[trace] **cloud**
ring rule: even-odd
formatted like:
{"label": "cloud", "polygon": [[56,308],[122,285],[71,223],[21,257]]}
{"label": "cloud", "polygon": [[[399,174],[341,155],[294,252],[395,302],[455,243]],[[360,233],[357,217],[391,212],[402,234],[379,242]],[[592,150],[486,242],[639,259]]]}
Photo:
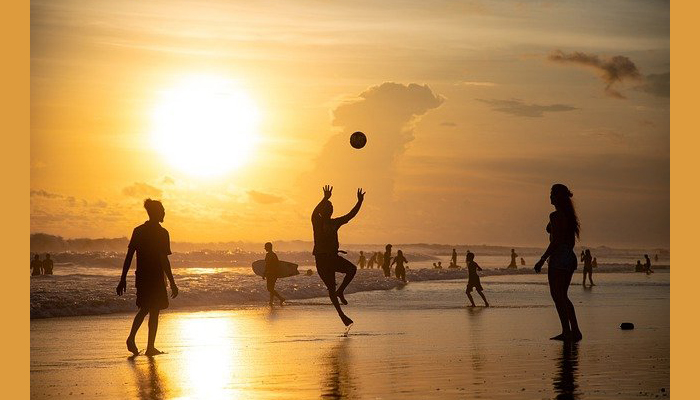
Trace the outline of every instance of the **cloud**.
{"label": "cloud", "polygon": [[147,184],[137,182],[132,185],[124,188],[122,192],[127,196],[142,199],[147,197],[151,197],[160,198],[162,195],[162,190]]}
{"label": "cloud", "polygon": [[547,57],[550,61],[567,64],[574,64],[589,68],[597,72],[599,76],[606,85],[605,92],[608,96],[620,99],[625,99],[626,97],[613,87],[628,80],[640,80],[642,77],[636,65],[627,57],[619,55],[608,58],[602,58],[598,55],[579,52],[575,52],[567,54],[559,50],[555,50]]}
{"label": "cloud", "polygon": [[[415,125],[425,113],[440,106],[446,99],[433,92],[429,86],[412,83],[407,85],[393,82],[386,82],[367,89],[354,98],[343,102],[333,111],[333,125],[340,128],[340,132],[330,137],[322,149],[317,159],[315,168],[312,173],[302,176],[304,186],[315,194],[324,183],[335,185],[339,193],[359,187],[365,188],[370,196],[376,201],[392,199],[396,160],[405,153],[407,147],[414,139]],[[360,150],[353,149],[349,144],[350,134],[355,131],[364,131],[368,140],[366,146]]]}
{"label": "cloud", "polygon": [[284,201],[283,197],[257,191],[253,190],[246,192],[250,198],[254,201],[261,204],[272,204],[279,203]]}
{"label": "cloud", "polygon": [[646,76],[643,84],[637,88],[649,94],[659,97],[670,97],[670,71],[665,73],[657,74],[650,74]]}
{"label": "cloud", "polygon": [[48,192],[42,189],[43,190],[30,190],[30,196],[33,197],[41,197],[53,199],[59,198],[63,198],[64,196],[63,195],[54,193]]}
{"label": "cloud", "polygon": [[172,185],[176,183],[175,182],[171,177],[167,176],[165,176],[162,180],[161,182],[164,184],[168,184]]}
{"label": "cloud", "polygon": [[488,104],[492,106],[492,110],[522,117],[542,117],[545,112],[562,112],[576,110],[577,108],[570,105],[562,104],[543,105],[535,104],[527,104],[518,99],[505,100],[491,99],[475,99],[478,101]]}
{"label": "cloud", "polygon": [[497,86],[497,84],[493,82],[485,81],[464,81],[459,83],[459,85],[470,86],[481,86],[490,87]]}
{"label": "cloud", "polygon": [[455,122],[447,121],[440,123],[441,126],[450,127],[455,127],[458,125]]}

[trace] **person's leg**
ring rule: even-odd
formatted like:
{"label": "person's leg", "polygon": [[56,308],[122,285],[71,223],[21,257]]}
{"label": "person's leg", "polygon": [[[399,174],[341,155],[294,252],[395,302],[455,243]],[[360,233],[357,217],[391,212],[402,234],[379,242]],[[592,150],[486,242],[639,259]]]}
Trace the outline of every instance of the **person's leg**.
{"label": "person's leg", "polygon": [[574,341],[578,341],[582,339],[582,334],[580,330],[578,325],[574,306],[568,297],[568,290],[573,272],[572,270],[570,273],[566,273],[562,274],[562,280],[561,284],[562,290],[562,299],[567,315],[567,320],[570,327],[571,337]]}
{"label": "person's leg", "polygon": [[466,292],[466,294],[470,302],[472,307],[475,307],[475,304],[473,298],[471,294],[471,286]]}
{"label": "person's leg", "polygon": [[344,291],[353,279],[357,271],[357,267],[348,260],[342,257],[338,256],[334,263],[334,271],[346,274],[341,284],[338,288],[336,292],[337,296],[344,305],[348,304],[346,299],[344,297]]}
{"label": "person's leg", "polygon": [[153,309],[149,311],[148,332],[148,340],[147,349],[145,353],[147,355],[155,355],[163,353],[156,349],[154,345],[158,327],[159,309]]}
{"label": "person's leg", "polygon": [[562,333],[549,339],[554,340],[564,340],[569,336],[570,332],[569,320],[568,317],[567,310],[564,304],[564,300],[561,294],[561,276],[564,271],[560,271],[555,268],[550,267],[548,270],[548,279],[550,291],[550,294],[555,304],[555,306],[562,328]]}
{"label": "person's leg", "polygon": [[589,271],[588,275],[589,279],[590,285],[593,286],[595,285],[592,280],[592,271]]}
{"label": "person's leg", "polygon": [[483,300],[486,306],[488,307],[489,305],[488,301],[487,301],[485,296],[482,290],[477,290],[477,291]]}
{"label": "person's leg", "polygon": [[587,273],[585,269],[584,268],[583,275],[583,280],[582,285],[585,286],[586,284],[586,277]]}
{"label": "person's leg", "polygon": [[135,337],[145,317],[148,312],[146,309],[141,308],[137,313],[134,318],[132,325],[131,330],[126,342],[128,350],[135,355],[137,355],[139,351],[135,343]]}
{"label": "person's leg", "polygon": [[332,259],[329,257],[317,257],[316,259],[317,271],[320,277],[326,286],[328,291],[329,297],[344,325],[348,326],[354,322],[351,319],[345,315],[340,305],[336,291],[335,271],[333,270],[331,265]]}

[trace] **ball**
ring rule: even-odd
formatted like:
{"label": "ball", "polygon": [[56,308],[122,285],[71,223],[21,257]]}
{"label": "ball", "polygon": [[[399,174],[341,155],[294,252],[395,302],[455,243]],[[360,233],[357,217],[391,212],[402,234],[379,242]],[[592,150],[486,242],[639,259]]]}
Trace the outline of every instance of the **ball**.
{"label": "ball", "polygon": [[350,143],[352,147],[356,149],[360,149],[364,147],[367,141],[366,135],[362,132],[358,131],[353,133],[350,137]]}

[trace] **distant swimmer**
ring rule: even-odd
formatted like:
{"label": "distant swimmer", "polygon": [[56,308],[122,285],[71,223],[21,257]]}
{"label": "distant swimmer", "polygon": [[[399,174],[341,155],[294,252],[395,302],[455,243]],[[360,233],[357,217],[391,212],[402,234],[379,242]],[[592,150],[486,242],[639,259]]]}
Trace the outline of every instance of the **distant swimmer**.
{"label": "distant swimmer", "polygon": [[392,260],[391,265],[396,264],[395,273],[396,277],[406,283],[406,269],[404,264],[408,264],[407,259],[403,256],[402,250],[397,250],[397,256]]}
{"label": "distant swimmer", "polygon": [[277,256],[273,251],[273,247],[272,243],[268,242],[263,245],[267,253],[265,259],[265,271],[262,278],[266,280],[266,286],[269,293],[269,305],[273,306],[274,296],[279,299],[280,306],[284,305],[285,299],[276,291],[275,286],[276,282],[279,276],[279,260]]}
{"label": "distant swimmer", "polygon": [[441,269],[443,268],[441,264],[441,261],[436,262],[438,263],[433,263],[434,268],[437,269]]}
{"label": "distant swimmer", "polygon": [[654,261],[657,262],[659,261],[659,256],[660,255],[656,254],[654,256]]}
{"label": "distant swimmer", "polygon": [[524,258],[521,257],[520,260],[521,266],[525,266],[526,264]]}
{"label": "distant swimmer", "polygon": [[369,269],[373,269],[374,267],[375,261],[376,263],[377,254],[378,253],[374,252],[373,253],[369,260],[367,264],[367,268]]}
{"label": "distant swimmer", "polygon": [[450,266],[451,268],[455,268],[458,267],[457,262],[457,254],[456,249],[453,249],[451,257]]}
{"label": "distant swimmer", "polygon": [[385,252],[381,259],[382,263],[382,267],[384,274],[385,277],[390,277],[391,275],[391,254],[392,246],[391,244],[387,244],[385,248]]}
{"label": "distant swimmer", "polygon": [[[355,276],[357,267],[349,261],[339,255],[339,247],[338,232],[339,228],[354,218],[361,208],[365,193],[361,189],[357,189],[357,202],[348,214],[338,218],[332,218],[333,206],[329,199],[332,194],[332,187],[327,185],[323,189],[323,198],[314,209],[311,216],[314,238],[314,247],[313,252],[316,262],[317,272],[327,288],[330,299],[345,326],[350,326],[354,322],[345,315],[339,303],[348,304],[344,296],[344,291]],[[336,273],[346,274],[340,286],[336,288]]]}
{"label": "distant swimmer", "polygon": [[514,249],[511,249],[511,255],[510,253],[511,261],[507,268],[512,269],[517,269],[516,259],[518,256],[519,255],[515,253]]}
{"label": "distant swimmer", "polygon": [[366,260],[365,256],[363,252],[364,251],[360,251],[360,256],[358,262],[360,269],[364,269],[365,268]]}
{"label": "distant swimmer", "polygon": [[139,310],[134,318],[131,330],[126,342],[128,350],[137,355],[139,351],[135,343],[135,337],[146,315],[149,314],[147,348],[145,354],[151,356],[162,354],[155,346],[155,341],[158,325],[159,312],[169,306],[167,291],[164,276],[169,280],[172,299],[178,296],[178,288],[173,277],[168,257],[171,254],[169,232],[159,224],[164,221],[165,211],[161,201],[148,199],[143,203],[150,219],[134,229],[128,247],[119,284],[115,290],[119,296],[126,292],[126,278],[135,252],[137,258],[136,281],[136,304]]}
{"label": "distant swimmer", "polygon": [[35,254],[34,258],[31,262],[30,264],[31,274],[33,276],[37,276],[42,274],[43,263],[42,262],[39,255]]}
{"label": "distant swimmer", "polygon": [[384,262],[384,254],[381,252],[377,252],[376,255],[377,255],[376,260],[378,269],[379,268],[383,268]]}
{"label": "distant swimmer", "polygon": [[42,263],[43,273],[43,274],[48,275],[53,275],[53,260],[51,260],[50,256],[51,255],[47,253]]}
{"label": "distant swimmer", "polygon": [[598,266],[597,259],[595,256],[592,261],[592,268],[597,268]]}
{"label": "distant swimmer", "polygon": [[584,264],[583,269],[583,283],[582,283],[585,288],[586,284],[586,276],[588,275],[590,286],[594,286],[595,285],[592,280],[592,267],[593,269],[592,263],[593,259],[591,254],[590,249],[586,249],[581,256],[581,260]]}
{"label": "distant swimmer", "polygon": [[573,274],[577,267],[578,259],[573,250],[576,240],[579,236],[580,228],[579,221],[572,200],[573,195],[564,184],[556,184],[551,187],[550,198],[551,204],[555,207],[555,211],[550,214],[546,230],[549,234],[550,243],[545,252],[535,266],[535,271],[539,273],[544,263],[548,260],[548,279],[551,296],[555,304],[562,328],[562,333],[551,338],[553,340],[571,341],[576,342],[583,338],[579,328],[574,307],[567,294]]}
{"label": "distant swimmer", "polygon": [[644,272],[648,275],[654,272],[651,268],[651,261],[648,255],[649,254],[644,254],[645,259]]}
{"label": "distant swimmer", "polygon": [[480,278],[477,271],[482,271],[482,269],[474,260],[474,253],[468,252],[466,256],[467,267],[468,271],[468,281],[465,293],[470,301],[472,307],[476,306],[473,299],[471,293],[474,288],[484,301],[486,307],[490,306],[483,293],[483,289],[480,282]]}
{"label": "distant swimmer", "polygon": [[635,272],[645,272],[645,267],[642,265],[640,260],[637,260],[637,262],[635,268]]}

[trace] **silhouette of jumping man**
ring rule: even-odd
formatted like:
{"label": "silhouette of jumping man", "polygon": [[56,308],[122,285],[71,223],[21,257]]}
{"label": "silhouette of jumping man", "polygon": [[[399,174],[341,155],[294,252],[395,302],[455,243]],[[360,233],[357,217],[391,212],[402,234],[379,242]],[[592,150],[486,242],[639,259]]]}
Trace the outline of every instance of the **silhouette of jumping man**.
{"label": "silhouette of jumping man", "polygon": [[115,290],[119,296],[126,292],[126,278],[135,252],[137,257],[136,278],[136,305],[140,308],[134,318],[131,330],[126,342],[128,350],[138,356],[139,351],[135,343],[135,337],[146,315],[149,314],[148,329],[148,341],[145,355],[150,356],[162,354],[155,346],[155,341],[158,325],[158,319],[160,310],[168,308],[169,304],[164,274],[169,281],[173,299],[178,296],[178,288],[173,277],[168,256],[171,254],[169,232],[159,224],[164,221],[165,211],[161,201],[146,199],[144,205],[150,219],[134,229],[128,247],[119,284]]}
{"label": "silhouette of jumping man", "polygon": [[451,256],[450,267],[455,268],[457,267],[457,254],[456,249],[453,248],[452,254]]}
{"label": "silhouette of jumping man", "polygon": [[35,254],[34,258],[31,262],[30,264],[31,274],[33,276],[37,276],[42,274],[43,264],[40,258],[39,254]]}
{"label": "silhouette of jumping man", "polygon": [[358,264],[361,269],[363,269],[365,268],[366,260],[365,256],[363,252],[364,251],[360,251],[360,256],[358,260]]}
{"label": "silhouette of jumping man", "polygon": [[507,268],[513,269],[517,269],[516,258],[519,256],[515,253],[514,249],[511,249],[511,253],[510,258],[511,256],[511,261]]}
{"label": "silhouette of jumping man", "polygon": [[483,292],[483,288],[480,282],[480,278],[478,275],[477,271],[482,271],[482,268],[474,261],[475,253],[468,252],[466,256],[466,261],[468,272],[468,281],[467,286],[465,292],[467,296],[470,301],[472,307],[476,307],[471,293],[473,289],[476,289],[477,293],[481,296],[484,301],[486,307],[490,306]]}
{"label": "silhouette of jumping man", "polygon": [[586,249],[581,256],[581,260],[584,264],[583,271],[583,285],[585,288],[586,282],[586,275],[588,274],[589,279],[590,283],[590,287],[595,285],[592,280],[592,273],[593,263],[592,265],[593,260],[590,249]]}
{"label": "silhouette of jumping man", "polygon": [[574,307],[567,294],[573,274],[577,266],[577,257],[573,250],[576,240],[579,236],[580,226],[572,200],[573,195],[564,184],[554,184],[551,189],[550,198],[551,204],[555,207],[555,211],[550,214],[546,230],[549,234],[550,243],[545,252],[534,268],[536,272],[540,272],[544,262],[548,260],[548,278],[551,296],[554,302],[562,327],[562,333],[550,339],[554,340],[571,341],[576,342],[581,340],[582,336],[577,321]]}
{"label": "silhouette of jumping man", "polygon": [[383,256],[382,257],[382,267],[385,277],[390,277],[391,275],[391,252],[392,246],[391,244],[387,244],[385,248],[386,250]]}
{"label": "silhouette of jumping man", "polygon": [[648,275],[654,272],[651,268],[651,261],[648,255],[649,254],[644,254],[645,260],[644,268],[644,272]]}
{"label": "silhouette of jumping man", "polygon": [[407,260],[404,256],[401,250],[397,250],[397,256],[392,260],[391,265],[396,264],[395,273],[396,277],[406,283],[406,277],[405,279],[406,272],[404,264],[408,264]]}
{"label": "silhouette of jumping man", "polygon": [[[348,214],[338,218],[331,218],[333,211],[333,206],[329,199],[332,194],[332,186],[326,185],[323,189],[323,198],[314,209],[311,217],[314,236],[314,245],[313,254],[315,258],[318,273],[328,290],[329,296],[345,326],[350,326],[354,322],[345,315],[340,306],[339,300],[344,304],[348,304],[344,296],[344,291],[356,274],[357,267],[349,261],[338,255],[339,250],[338,229],[357,215],[363,202],[365,193],[361,188],[357,190],[357,203]],[[336,291],[335,272],[346,274],[343,281]]]}
{"label": "silhouette of jumping man", "polygon": [[285,300],[275,289],[275,285],[279,275],[279,261],[277,256],[272,249],[273,248],[272,243],[268,242],[264,246],[267,253],[265,259],[265,271],[262,278],[266,280],[266,286],[269,293],[269,305],[273,306],[274,297],[278,297],[281,306],[284,304]]}
{"label": "silhouette of jumping man", "polygon": [[51,255],[47,253],[42,263],[43,273],[43,274],[48,275],[53,275],[53,260],[51,260],[50,256]]}

